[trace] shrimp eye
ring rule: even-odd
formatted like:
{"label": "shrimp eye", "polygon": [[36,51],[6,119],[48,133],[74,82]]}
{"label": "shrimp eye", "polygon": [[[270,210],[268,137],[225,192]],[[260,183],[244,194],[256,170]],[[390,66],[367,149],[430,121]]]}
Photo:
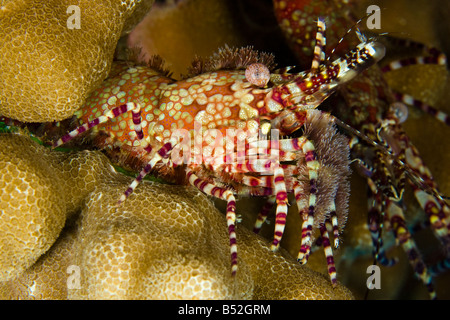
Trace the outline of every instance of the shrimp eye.
{"label": "shrimp eye", "polygon": [[260,87],[265,87],[269,81],[270,79],[270,70],[263,64],[259,63],[255,63],[248,66],[245,71],[245,76],[247,80],[248,81],[254,85]]}

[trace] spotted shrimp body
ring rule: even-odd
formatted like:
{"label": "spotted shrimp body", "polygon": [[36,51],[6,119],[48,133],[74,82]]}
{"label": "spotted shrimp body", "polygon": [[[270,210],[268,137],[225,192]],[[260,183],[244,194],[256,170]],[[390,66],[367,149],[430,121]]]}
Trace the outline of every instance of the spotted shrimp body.
{"label": "spotted shrimp body", "polygon": [[[272,57],[245,48],[236,50],[224,49],[219,56],[236,58],[235,69],[222,69],[216,64],[208,70],[204,68],[197,74],[178,81],[151,67],[117,63],[108,78],[99,89],[91,95],[84,106],[76,115],[81,125],[55,142],[53,146],[58,147],[87,131],[96,137],[99,146],[107,151],[117,150],[127,158],[137,160],[141,171],[118,201],[119,205],[126,200],[147,174],[153,172],[168,180],[191,184],[206,194],[226,201],[226,216],[230,246],[232,275],[237,271],[236,194],[266,196],[269,200],[258,217],[256,229],[265,221],[268,209],[272,205],[276,205],[275,226],[272,250],[278,250],[285,227],[289,193],[294,193],[299,210],[304,219],[299,260],[305,263],[310,252],[313,226],[318,226],[323,239],[329,274],[333,285],[337,282],[328,231],[333,232],[336,247],[345,216],[348,172],[348,147],[336,131],[332,116],[315,109],[340,86],[383,57],[385,47],[375,42],[362,42],[345,56],[325,65],[323,52],[325,23],[319,18],[316,40],[316,55],[310,70],[298,73],[290,73],[291,68],[281,69],[268,75],[255,67],[255,63],[270,65]],[[324,156],[317,148],[319,137],[313,138],[315,126],[324,128],[322,134],[330,135],[329,143],[335,143],[342,151],[342,159]],[[332,170],[337,188],[328,187],[326,196],[321,194],[323,170]],[[304,127],[307,134],[294,138],[283,138]],[[343,169],[334,171],[323,164],[337,162]],[[323,219],[316,221],[318,209],[324,212]],[[282,138],[278,140],[271,133],[276,130]],[[220,146],[226,146],[226,152],[218,152]],[[326,150],[329,146],[323,145],[319,150]],[[239,148],[239,143],[243,143],[244,149]],[[251,133],[260,133],[256,138]]]}

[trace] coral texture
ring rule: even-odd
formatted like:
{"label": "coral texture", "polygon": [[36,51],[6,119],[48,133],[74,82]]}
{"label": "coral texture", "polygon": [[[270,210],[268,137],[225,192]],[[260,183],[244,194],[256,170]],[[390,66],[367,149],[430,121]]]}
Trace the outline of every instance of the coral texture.
{"label": "coral texture", "polygon": [[0,186],[3,191],[0,204],[1,208],[0,223],[1,229],[0,250],[2,254],[0,260],[0,280],[8,280],[18,275],[33,264],[41,255],[47,251],[57,238],[63,227],[67,218],[77,211],[84,199],[98,182],[110,173],[113,169],[108,160],[95,153],[88,152],[74,153],[55,153],[48,149],[31,142],[28,138],[13,134],[0,134]]}
{"label": "coral texture", "polygon": [[[275,253],[270,250],[267,242],[243,227],[237,229],[240,252],[240,270],[235,278],[231,278],[228,239],[225,218],[202,193],[189,187],[165,185],[146,181],[120,208],[115,206],[120,195],[130,182],[130,178],[114,172],[107,158],[97,151],[86,151],[75,153],[50,152],[26,137],[13,134],[1,134],[3,150],[17,150],[13,157],[20,161],[35,164],[26,168],[28,174],[37,176],[45,167],[53,178],[53,192],[49,194],[60,198],[56,200],[40,199],[41,204],[48,207],[55,202],[59,207],[45,211],[47,220],[57,215],[64,222],[68,210],[82,209],[80,217],[72,216],[56,243],[54,237],[46,243],[54,245],[24,272],[22,267],[16,271],[17,278],[0,283],[0,297],[7,299],[54,299],[58,298],[83,299],[314,299],[352,299],[351,293],[340,284],[334,289],[327,277],[301,266],[284,252]],[[70,266],[76,266],[80,276],[79,286],[71,286],[68,271]],[[8,189],[20,188],[22,183],[19,179],[2,179]],[[30,259],[29,249],[20,247],[15,250],[19,255],[35,261],[37,254]],[[23,230],[10,228],[6,238],[23,236]],[[52,230],[51,226],[43,227],[41,233],[45,236],[57,234],[62,226],[61,222],[57,233]],[[8,206],[16,201],[17,196],[1,202]],[[11,161],[9,153],[2,155],[1,162]],[[2,247],[1,262],[9,257]],[[17,225],[23,225],[22,217],[16,217]],[[21,214],[26,214],[33,210],[25,207]],[[44,165],[36,159],[44,159],[49,165]],[[77,177],[71,176],[72,172],[81,172]],[[38,190],[42,186],[34,184],[34,188]],[[11,175],[16,171],[6,171]]]}
{"label": "coral texture", "polygon": [[0,12],[0,73],[2,77],[0,88],[0,114],[22,121],[33,122],[55,121],[70,117],[84,102],[88,94],[105,79],[108,74],[117,42],[122,33],[129,31],[144,15],[152,4],[154,0],[134,0],[122,1],[114,0],[94,1],[80,0],[77,5],[70,1],[17,0],[2,2]]}
{"label": "coral texture", "polygon": [[1,254],[0,263],[0,280],[7,280],[16,276],[32,265],[39,257],[49,249],[58,236],[65,222],[65,212],[64,197],[59,191],[60,178],[47,165],[45,160],[47,153],[43,152],[40,157],[35,158],[35,148],[30,148],[17,136],[10,136],[0,135],[0,186],[2,193],[0,204],[1,208],[0,223],[1,232],[0,247]]}

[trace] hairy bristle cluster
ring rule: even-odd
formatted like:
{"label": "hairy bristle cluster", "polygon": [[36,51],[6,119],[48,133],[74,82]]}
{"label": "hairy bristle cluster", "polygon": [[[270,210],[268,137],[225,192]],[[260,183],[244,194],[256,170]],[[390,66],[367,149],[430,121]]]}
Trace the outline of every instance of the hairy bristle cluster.
{"label": "hairy bristle cluster", "polygon": [[265,65],[269,70],[273,70],[276,65],[274,61],[274,56],[270,53],[261,52],[254,50],[252,46],[250,46],[239,48],[231,48],[226,45],[220,49],[210,57],[205,59],[198,56],[195,57],[191,65],[188,69],[188,73],[182,77],[185,78],[189,78],[203,73],[210,72],[222,69],[244,69],[252,64],[259,63]]}
{"label": "hairy bristle cluster", "polygon": [[171,77],[172,73],[169,69],[164,67],[165,63],[164,59],[159,55],[155,54],[146,59],[142,53],[142,47],[134,47],[132,48],[126,48],[126,60],[136,65],[146,66],[158,72],[162,75],[167,77]]}
{"label": "hairy bristle cluster", "polygon": [[[336,127],[333,125],[329,115],[316,110],[310,110],[305,123],[305,135],[314,143],[318,160],[321,164],[318,174],[317,185],[317,199],[316,216],[315,220],[317,225],[326,220],[330,205],[334,201],[338,220],[339,234],[341,234],[345,226],[348,214],[348,203],[350,192],[350,187],[349,178],[351,173],[350,166],[350,154],[348,146],[348,141],[345,136],[338,133]],[[306,191],[309,187],[309,184],[304,186]]]}

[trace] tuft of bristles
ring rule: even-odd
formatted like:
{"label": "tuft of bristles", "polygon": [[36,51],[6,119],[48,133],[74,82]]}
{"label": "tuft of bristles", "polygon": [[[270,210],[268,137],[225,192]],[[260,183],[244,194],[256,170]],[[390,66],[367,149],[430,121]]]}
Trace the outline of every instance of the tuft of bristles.
{"label": "tuft of bristles", "polygon": [[239,48],[230,48],[227,44],[224,47],[219,49],[218,51],[208,58],[204,58],[196,56],[188,69],[187,74],[181,76],[185,79],[196,76],[203,73],[211,72],[223,69],[244,69],[250,65],[256,63],[264,64],[269,70],[273,70],[276,65],[274,61],[275,58],[273,54],[269,53],[261,52],[254,50],[252,46],[250,46]]}
{"label": "tuft of bristles", "polygon": [[162,75],[167,77],[171,77],[172,73],[169,69],[165,67],[165,60],[161,56],[156,54],[151,55],[147,60],[142,53],[142,47],[134,47],[132,48],[126,48],[126,61],[139,66],[145,66],[150,68],[158,72]]}
{"label": "tuft of bristles", "polygon": [[[347,220],[348,212],[348,204],[350,193],[350,151],[348,145],[348,138],[338,132],[336,127],[333,123],[330,114],[317,110],[309,110],[306,118],[304,135],[314,143],[317,158],[321,165],[318,171],[317,188],[317,202],[315,214],[315,223],[314,227],[316,228],[328,218],[328,214],[327,210],[332,202],[335,202],[339,228],[339,233],[342,234]],[[301,186],[303,186],[305,197],[309,196],[309,179],[305,178],[302,182]],[[307,165],[303,165],[299,168],[305,172],[302,176],[307,177]]]}

